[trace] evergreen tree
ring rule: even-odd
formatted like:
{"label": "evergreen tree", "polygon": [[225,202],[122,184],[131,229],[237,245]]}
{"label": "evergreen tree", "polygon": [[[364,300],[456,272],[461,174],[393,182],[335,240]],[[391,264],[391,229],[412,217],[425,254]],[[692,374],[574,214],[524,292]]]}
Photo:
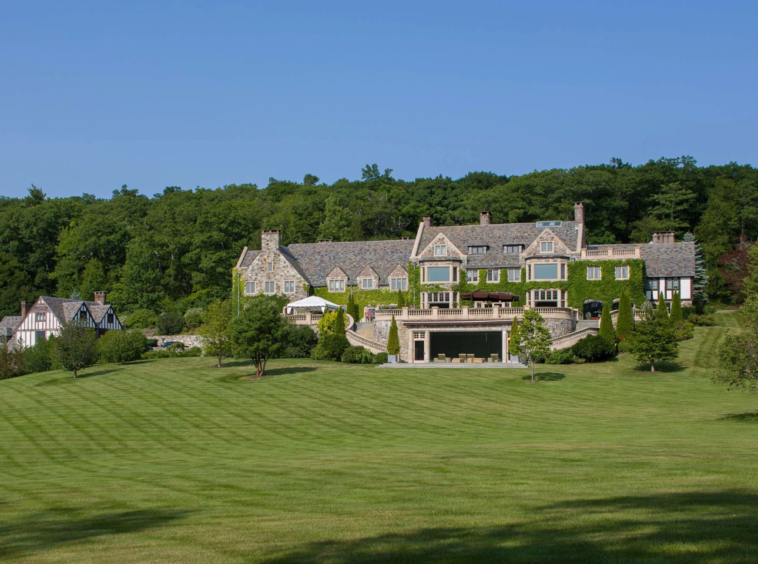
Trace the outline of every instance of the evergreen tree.
{"label": "evergreen tree", "polygon": [[650,306],[646,306],[644,313],[644,319],[636,324],[632,342],[632,351],[639,362],[649,362],[651,366],[651,372],[655,372],[655,363],[664,360],[672,360],[678,356],[678,352],[675,332],[667,316],[660,315],[660,308],[654,309]]}
{"label": "evergreen tree", "polygon": [[659,293],[659,299],[657,307],[656,313],[660,320],[668,322],[669,320],[669,314],[666,302],[664,298],[664,292],[662,289]]}
{"label": "evergreen tree", "polygon": [[388,340],[387,348],[388,354],[393,355],[398,355],[400,351],[399,337],[398,330],[394,314],[392,317]]}
{"label": "evergreen tree", "polygon": [[398,309],[402,309],[406,305],[405,302],[405,298],[403,292],[399,289],[398,292],[397,305]]}
{"label": "evergreen tree", "polygon": [[634,324],[633,313],[630,296],[626,288],[625,287],[622,291],[619,304],[619,310],[616,328],[616,335],[620,342],[631,338],[634,330]]}
{"label": "evergreen tree", "polygon": [[683,237],[683,241],[688,242],[693,242],[695,245],[695,273],[692,293],[693,301],[698,305],[702,306],[708,303],[708,299],[705,290],[708,283],[708,277],[702,247],[697,241],[692,233],[688,232]]}
{"label": "evergreen tree", "polygon": [[509,342],[509,354],[515,355],[519,355],[518,349],[519,339],[518,335],[519,325],[518,318],[514,316],[513,322],[511,328]]}
{"label": "evergreen tree", "polygon": [[355,318],[354,312],[355,308],[355,304],[354,297],[352,292],[350,292],[346,305],[346,313],[352,316],[357,323],[359,320]]}
{"label": "evergreen tree", "polygon": [[360,321],[363,317],[363,309],[361,305],[358,303],[356,301],[353,305],[353,311],[352,315],[356,322]]}
{"label": "evergreen tree", "polygon": [[609,303],[606,301],[603,307],[601,315],[599,331],[599,336],[603,338],[607,342],[613,346],[615,351],[616,337],[611,316]]}
{"label": "evergreen tree", "polygon": [[346,328],[345,311],[341,306],[337,311],[335,323],[334,328],[334,333],[340,335],[345,335]]}
{"label": "evergreen tree", "polygon": [[674,325],[678,324],[683,323],[683,316],[680,297],[678,292],[674,292],[670,316],[670,320]]}

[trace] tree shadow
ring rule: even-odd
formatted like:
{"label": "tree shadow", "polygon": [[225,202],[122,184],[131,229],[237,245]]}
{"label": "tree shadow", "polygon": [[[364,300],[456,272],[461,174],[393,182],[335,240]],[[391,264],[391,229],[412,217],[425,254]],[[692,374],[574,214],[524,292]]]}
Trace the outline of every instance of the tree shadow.
{"label": "tree shadow", "polygon": [[747,413],[732,414],[726,415],[718,419],[720,420],[725,421],[734,421],[743,422],[758,423],[758,412],[745,412]]}
{"label": "tree shadow", "polygon": [[[546,381],[544,382],[555,381],[559,381],[564,379],[565,375],[560,373],[548,372],[539,373],[535,372],[535,382],[539,382]],[[531,374],[522,377],[522,380],[527,381],[531,381]]]}
{"label": "tree shadow", "polygon": [[64,543],[85,540],[108,535],[129,534],[166,525],[187,516],[191,511],[151,510],[141,510],[100,513],[93,515],[91,509],[83,508],[58,508],[42,511],[26,517],[16,522],[9,521],[5,518],[0,519],[0,560],[14,556],[53,549]]}
{"label": "tree shadow", "polygon": [[755,493],[728,491],[709,493],[681,493],[593,500],[575,500],[537,508],[532,519],[497,527],[428,528],[347,540],[332,540],[307,544],[287,553],[265,561],[271,564],[315,564],[359,562],[389,563],[396,562],[661,562],[680,564],[704,564],[708,562],[758,562],[758,497]]}
{"label": "tree shadow", "polygon": [[115,367],[117,368],[102,369],[84,372],[83,371],[78,374],[77,378],[74,378],[72,372],[64,372],[63,376],[59,376],[36,383],[35,387],[53,386],[71,384],[77,381],[96,376],[101,376],[118,372],[124,369],[124,367]]}
{"label": "tree shadow", "polygon": [[635,366],[635,370],[639,372],[644,372],[652,374],[659,373],[675,373],[684,371],[688,368],[677,363],[668,361],[662,361],[655,364],[655,368],[656,372],[654,373],[650,371],[650,364],[648,363],[639,364]]}
{"label": "tree shadow", "polygon": [[265,373],[262,377],[256,377],[255,374],[242,374],[236,373],[223,375],[215,378],[217,382],[233,383],[236,382],[248,381],[251,379],[257,379],[301,373],[312,372],[318,370],[314,367],[302,366],[295,366],[291,367],[286,367],[267,369]]}

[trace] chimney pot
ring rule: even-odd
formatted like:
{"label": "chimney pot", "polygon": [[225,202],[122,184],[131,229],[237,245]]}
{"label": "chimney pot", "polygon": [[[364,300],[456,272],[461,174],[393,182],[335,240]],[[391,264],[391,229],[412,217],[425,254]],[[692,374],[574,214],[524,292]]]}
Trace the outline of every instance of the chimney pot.
{"label": "chimney pot", "polygon": [[280,231],[276,230],[264,230],[261,234],[261,243],[262,251],[278,251],[280,244]]}
{"label": "chimney pot", "polygon": [[576,202],[574,205],[574,218],[575,222],[583,223],[585,222],[584,209],[584,204],[581,202]]}
{"label": "chimney pot", "polygon": [[423,223],[425,227],[432,227],[433,223],[432,218],[431,216],[424,216],[423,219]]}
{"label": "chimney pot", "polygon": [[492,221],[492,215],[490,212],[486,211],[482,211],[481,213],[480,211],[480,225],[490,225]]}
{"label": "chimney pot", "polygon": [[28,305],[26,301],[21,301],[20,304],[20,309],[21,317],[24,319],[27,313],[27,305]]}
{"label": "chimney pot", "polygon": [[94,301],[101,304],[101,305],[105,305],[107,303],[106,300],[106,292],[102,291],[97,291],[93,293],[94,295]]}

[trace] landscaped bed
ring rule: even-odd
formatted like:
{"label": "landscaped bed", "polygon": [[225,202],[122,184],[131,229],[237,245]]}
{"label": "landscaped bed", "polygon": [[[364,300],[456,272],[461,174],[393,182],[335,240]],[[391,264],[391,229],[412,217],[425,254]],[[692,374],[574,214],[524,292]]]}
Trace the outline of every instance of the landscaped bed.
{"label": "landscaped bed", "polygon": [[718,314],[719,327],[696,327],[694,339],[681,344],[680,364],[667,364],[663,373],[641,372],[629,354],[598,364],[537,366],[537,385],[528,385],[528,369],[380,370],[372,366],[306,361],[271,361],[265,378],[254,379],[252,366],[234,360],[219,371],[211,358],[157,359],[126,366],[108,365],[86,369],[76,381],[64,372],[41,373],[0,382],[0,560],[7,562],[351,562],[355,561],[710,562],[758,562],[758,397],[711,384],[707,363],[726,325],[736,326],[735,314]]}

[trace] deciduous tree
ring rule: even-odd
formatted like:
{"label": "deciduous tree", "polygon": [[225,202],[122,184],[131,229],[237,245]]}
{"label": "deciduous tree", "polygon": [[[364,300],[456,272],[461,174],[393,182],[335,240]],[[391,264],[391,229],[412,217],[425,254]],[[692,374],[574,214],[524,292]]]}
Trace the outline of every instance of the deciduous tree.
{"label": "deciduous tree", "polygon": [[527,309],[524,313],[523,323],[518,328],[518,354],[526,358],[531,367],[531,383],[534,384],[534,365],[536,357],[545,357],[549,352],[550,340],[551,340],[549,331],[544,324],[544,318],[538,313],[531,309]]}
{"label": "deciduous tree", "polygon": [[216,301],[208,305],[202,316],[203,320],[199,330],[200,335],[203,337],[203,343],[206,355],[217,357],[217,367],[222,367],[222,358],[226,355],[231,354],[231,340],[229,328],[231,320],[231,311],[229,301]]}
{"label": "deciduous tree", "polygon": [[240,315],[232,320],[230,327],[230,333],[232,340],[242,354],[252,359],[256,370],[256,376],[263,376],[269,359],[275,357],[280,350],[287,345],[288,331],[288,320],[282,315],[278,306],[278,301],[267,296],[254,296],[244,306]]}
{"label": "deciduous tree", "polygon": [[650,363],[651,372],[655,372],[655,363],[666,360],[672,360],[678,357],[678,350],[674,328],[670,322],[667,315],[663,315],[658,308],[654,310],[648,305],[643,311],[643,320],[636,323],[632,341],[632,352],[640,363]]}
{"label": "deciduous tree", "polygon": [[72,321],[64,324],[55,340],[55,352],[58,363],[66,370],[73,372],[74,378],[78,378],[78,372],[92,364],[95,356],[96,340],[95,330],[76,321]]}

